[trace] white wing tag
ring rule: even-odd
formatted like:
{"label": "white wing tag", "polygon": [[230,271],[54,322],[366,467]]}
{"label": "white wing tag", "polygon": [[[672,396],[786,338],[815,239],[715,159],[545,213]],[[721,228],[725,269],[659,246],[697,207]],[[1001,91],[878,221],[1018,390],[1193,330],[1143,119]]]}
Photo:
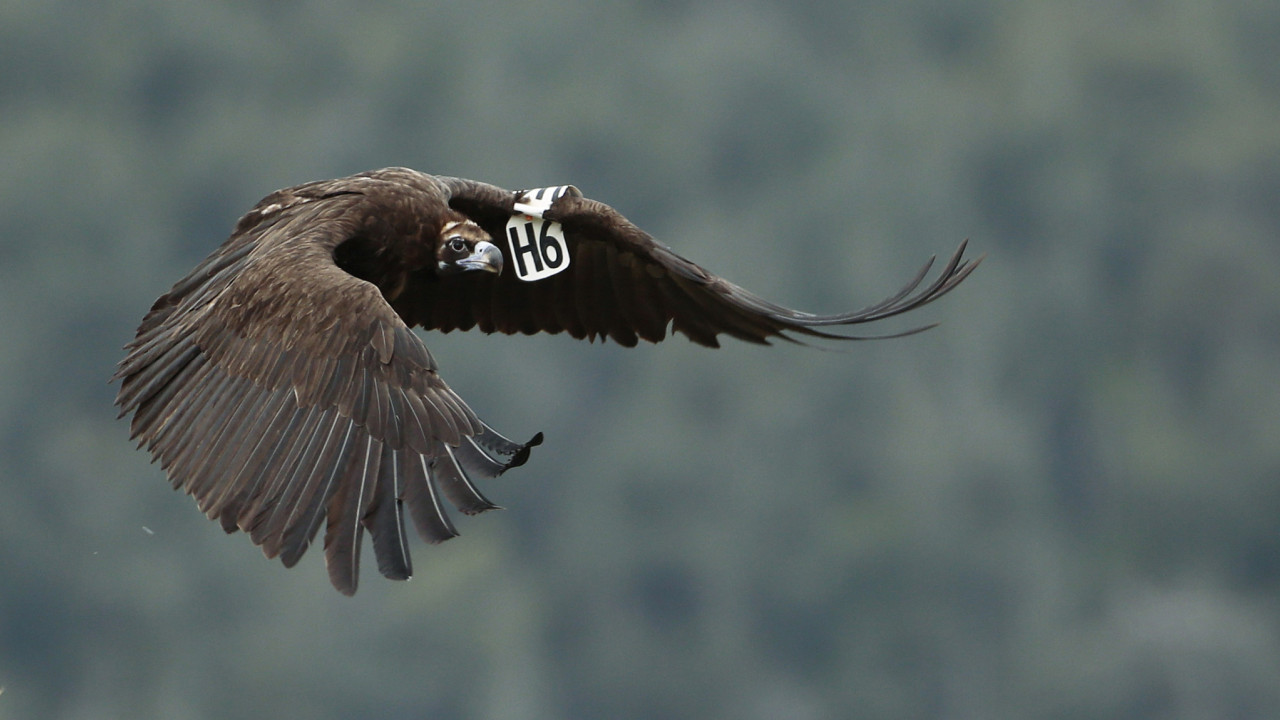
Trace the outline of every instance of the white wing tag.
{"label": "white wing tag", "polygon": [[565,194],[571,186],[558,186],[523,191],[514,206],[515,214],[507,221],[506,232],[510,254],[517,277],[525,281],[537,281],[566,270],[571,262],[562,227],[559,223],[543,219],[542,215],[554,201]]}

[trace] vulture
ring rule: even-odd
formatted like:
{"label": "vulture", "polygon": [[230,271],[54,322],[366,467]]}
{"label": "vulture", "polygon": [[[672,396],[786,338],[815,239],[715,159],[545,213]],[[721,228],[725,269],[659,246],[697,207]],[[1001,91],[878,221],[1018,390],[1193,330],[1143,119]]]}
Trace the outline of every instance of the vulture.
{"label": "vulture", "polygon": [[444,503],[468,515],[496,508],[476,484],[525,463],[542,433],[521,444],[504,437],[479,418],[445,382],[431,353],[412,328],[443,331],[478,329],[486,333],[565,333],[576,339],[610,339],[625,347],[679,333],[703,346],[718,347],[721,334],[752,343],[819,338],[865,339],[839,330],[905,313],[943,296],[968,276],[978,262],[963,260],[963,242],[935,280],[925,284],[933,259],[895,295],[857,311],[819,316],[777,305],[707,271],[655,240],[606,204],[585,198],[573,185],[513,192],[482,182],[390,168],[283,189],[269,195],[238,220],[229,239],[152,305],[117,368],[119,416],[131,415],[131,435],[225,532],[243,531],[268,556],[291,568],[312,544],[323,522],[325,565],[334,588],[347,595],[356,593],[362,536],[368,531],[381,575],[406,580],[412,571],[403,509],[424,541],[435,544],[458,535]]}

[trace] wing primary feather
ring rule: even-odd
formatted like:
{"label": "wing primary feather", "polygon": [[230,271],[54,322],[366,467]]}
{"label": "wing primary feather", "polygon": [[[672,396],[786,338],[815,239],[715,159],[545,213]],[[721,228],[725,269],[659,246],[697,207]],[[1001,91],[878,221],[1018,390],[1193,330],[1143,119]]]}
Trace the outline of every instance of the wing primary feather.
{"label": "wing primary feather", "polygon": [[221,485],[221,489],[202,506],[202,510],[211,516],[230,516],[232,530],[236,529],[235,521],[239,514],[241,502],[248,499],[256,488],[252,483],[260,468],[256,467],[253,460],[262,450],[265,445],[279,439],[271,437],[271,431],[289,409],[288,399],[292,396],[292,391],[286,387],[269,392],[262,402],[262,408],[258,417],[250,423],[247,437],[254,440],[234,449],[234,453],[227,461],[228,466],[235,469],[235,474]]}
{"label": "wing primary feather", "polygon": [[118,417],[122,417],[150,398],[176,377],[180,375],[199,352],[199,348],[187,339],[174,344],[151,363],[144,366],[134,374],[128,376],[119,393],[116,402],[121,408]]}
{"label": "wing primary feather", "polygon": [[[514,291],[509,288],[506,294],[475,292],[478,304],[483,303],[487,304],[487,310],[482,313],[481,330],[487,333],[497,331],[507,333],[517,332],[518,328],[510,319],[510,314],[515,304],[509,301],[509,295],[522,293],[526,289],[517,287]],[[474,292],[477,288],[468,288]]]}
{"label": "wing primary feather", "polygon": [[702,308],[702,316],[715,319],[718,331],[726,333],[741,340],[757,344],[769,344],[767,338],[779,335],[779,330],[784,326],[767,315],[745,312],[740,305],[732,302],[726,303],[705,292],[700,292],[700,288],[690,286],[689,281],[677,278],[673,282],[682,289],[691,302]]}
{"label": "wing primary feather", "polygon": [[303,471],[301,464],[308,452],[313,447],[322,428],[321,421],[326,413],[325,409],[315,406],[297,407],[294,422],[286,433],[283,448],[277,450],[272,470],[266,477],[261,493],[268,501],[264,503],[263,511],[268,515],[262,519],[268,520],[277,514],[291,491],[295,481]]}
{"label": "wing primary feather", "polygon": [[577,283],[572,281],[575,273],[567,273],[551,277],[546,282],[551,283],[547,292],[558,324],[575,339],[583,339],[586,335],[586,328],[581,311],[576,302],[576,293]]}
{"label": "wing primary feather", "polygon": [[139,437],[164,469],[172,464],[173,452],[177,449],[172,442],[173,438],[181,437],[191,419],[197,411],[197,403],[203,402],[203,398],[211,389],[209,384],[200,382],[208,373],[199,371],[194,378],[184,378],[184,384],[190,383],[194,388],[194,397],[178,397],[161,408],[154,408],[154,399],[150,407],[144,405],[139,414],[152,409],[153,414],[147,414],[148,419],[153,422],[145,428],[140,428]]}
{"label": "wing primary feather", "polygon": [[283,412],[276,417],[266,434],[270,440],[257,448],[247,463],[249,474],[246,478],[246,488],[250,493],[245,504],[241,506],[237,519],[237,526],[249,533],[255,544],[260,544],[261,535],[257,528],[259,521],[265,517],[270,504],[276,501],[270,489],[275,484],[283,457],[292,450],[295,429],[302,420],[308,409],[297,407],[290,396],[290,401],[286,402]]}
{"label": "wing primary feather", "polygon": [[367,430],[373,437],[381,439],[388,437],[386,424],[388,411],[386,404],[387,398],[385,391],[385,383],[374,373],[370,373],[371,379],[367,387],[368,408],[365,417],[364,423]]}
{"label": "wing primary feather", "polygon": [[367,411],[366,397],[365,393],[370,374],[368,370],[358,364],[346,379],[337,395],[339,412],[345,416],[353,418],[360,426],[365,424],[364,416]]}
{"label": "wing primary feather", "polygon": [[[287,478],[276,488],[267,490],[277,498],[265,523],[267,536],[263,548],[270,555],[286,552],[282,557],[288,567],[301,556],[301,549],[294,553],[289,551],[299,546],[292,531],[300,525],[306,524],[298,518],[304,517],[308,502],[319,489],[318,475],[325,471],[321,462],[327,459],[326,449],[330,447],[335,433],[341,423],[350,421],[336,413],[320,411],[309,413],[308,422],[310,427],[304,448],[293,461],[285,466],[292,466]],[[319,498],[318,503],[323,504],[325,498]]]}
{"label": "wing primary feather", "polygon": [[380,572],[384,577],[395,580],[405,580],[412,576],[412,566],[407,543],[400,498],[403,484],[403,452],[399,452],[384,443],[379,478],[376,485],[374,498],[362,522],[370,534]]}
{"label": "wing primary feather", "polygon": [[622,305],[634,325],[638,336],[650,342],[659,342],[665,338],[669,320],[659,312],[660,303],[656,296],[652,280],[639,263],[635,255],[627,254],[619,254],[619,260],[614,271],[619,298],[628,298]]}
{"label": "wing primary feather", "polygon": [[366,436],[363,449],[358,451],[359,461],[356,472],[345,482],[341,483],[329,501],[327,515],[328,519],[325,540],[326,566],[332,585],[344,594],[353,596],[358,586],[358,570],[363,527],[362,523],[363,509],[379,476],[383,442],[371,436]]}
{"label": "wing primary feather", "polygon": [[429,454],[433,438],[437,436],[432,410],[427,407],[428,401],[424,404],[424,398],[416,392],[410,390],[403,393],[406,410],[405,428],[407,445],[413,451],[419,454]]}
{"label": "wing primary feather", "polygon": [[241,371],[251,372],[256,381],[269,388],[287,385],[293,386],[292,377],[298,367],[306,359],[287,348],[273,348],[266,344],[260,345],[252,344],[234,356],[239,362]]}
{"label": "wing primary feather", "polygon": [[413,333],[408,327],[402,327],[397,330],[395,337],[395,357],[401,361],[397,366],[413,374],[424,370],[433,372],[438,369],[434,359],[426,347]]}
{"label": "wing primary feather", "polygon": [[[530,287],[525,290],[523,301],[527,310],[531,324],[527,330],[529,334],[541,331],[551,334],[556,334],[563,331],[564,327],[559,318],[555,301],[548,300],[556,291],[555,287],[549,287],[541,291],[541,295],[535,293],[535,287]],[[563,278],[559,276],[554,276],[541,282],[549,283],[562,282]]]}
{"label": "wing primary feather", "polygon": [[[783,319],[799,323],[809,327],[866,323],[898,315],[922,306],[947,293],[972,272],[980,261],[962,262],[962,256],[967,246],[966,240],[957,249],[936,279],[913,296],[936,261],[932,257],[911,280],[896,293],[883,300],[853,312],[825,316],[802,313],[775,305],[773,311]],[[757,298],[753,298],[758,302],[765,302]]]}
{"label": "wing primary feather", "polygon": [[257,430],[274,410],[271,406],[273,395],[259,392],[248,379],[239,379],[234,392],[241,394],[241,399],[229,421],[226,432],[213,445],[217,452],[211,452],[209,461],[200,473],[193,478],[188,491],[196,501],[199,508],[211,517],[210,510],[213,501],[225,494],[241,467],[239,463],[244,454],[258,439]]}
{"label": "wing primary feather", "polygon": [[510,469],[525,464],[532,448],[541,445],[544,439],[543,433],[538,432],[527,442],[523,444],[515,443],[502,435],[486,424],[481,422],[483,432],[477,434],[471,438],[474,443],[484,450],[492,454],[505,459],[505,468]]}
{"label": "wing primary feather", "polygon": [[[221,390],[232,378],[220,372],[210,372],[211,378],[195,381],[195,393],[180,405],[155,435],[152,442],[161,458],[161,466],[167,470],[177,461],[184,461],[187,457],[203,452],[204,444],[200,442],[202,430],[208,419],[204,414],[208,407],[222,397]],[[177,483],[185,481],[185,477],[176,474],[172,479]]]}
{"label": "wing primary feather", "polygon": [[409,507],[411,516],[419,534],[423,541],[434,544],[439,543],[459,535],[440,501],[430,470],[429,461],[426,456],[414,455],[406,466],[405,483],[403,500]]}
{"label": "wing primary feather", "polygon": [[375,402],[370,414],[378,420],[370,423],[370,434],[397,447],[403,446],[402,423],[402,416],[393,401],[392,394],[387,382],[380,379],[373,382],[373,395]]}
{"label": "wing primary feather", "polygon": [[315,400],[318,405],[333,406],[338,404],[340,395],[344,387],[348,384],[353,373],[353,359],[349,354],[342,353],[334,357],[328,382],[319,390]]}
{"label": "wing primary feather", "polygon": [[291,384],[297,394],[300,405],[327,404],[323,400],[323,396],[331,385],[336,371],[342,360],[342,355],[326,355],[319,357],[314,357],[296,372]]}
{"label": "wing primary feather", "polygon": [[313,443],[320,426],[316,416],[322,412],[318,407],[295,409],[294,419],[283,439],[283,447],[278,449],[268,470],[264,471],[265,482],[262,486],[254,515],[250,523],[250,535],[254,543],[261,546],[268,557],[275,557],[279,554],[282,531],[280,509],[300,468],[300,461]]}
{"label": "wing primary feather", "polygon": [[145,443],[155,456],[155,438],[172,419],[175,412],[184,406],[185,399],[180,396],[181,391],[192,385],[192,378],[203,378],[208,366],[204,356],[200,354],[193,358],[184,371],[148,399],[139,405],[131,422],[131,438],[139,440],[140,445]]}
{"label": "wing primary feather", "polygon": [[637,323],[630,310],[635,301],[635,288],[627,282],[628,269],[622,266],[620,254],[614,246],[606,245],[604,253],[599,254],[597,272],[599,276],[597,280],[597,291],[602,302],[607,304],[607,322],[609,337],[623,347],[634,347],[638,341],[636,331]]}
{"label": "wing primary feather", "polygon": [[408,431],[407,425],[409,412],[403,391],[398,387],[393,386],[389,383],[384,383],[388,416],[388,425],[390,431],[384,441],[396,448],[401,448],[405,446],[406,440],[405,436]]}
{"label": "wing primary feather", "polygon": [[436,388],[430,388],[419,397],[425,404],[430,405],[429,414],[433,423],[434,437],[447,444],[459,444],[461,435],[461,431],[454,419],[456,413],[445,401],[444,394]]}
{"label": "wing primary feather", "polygon": [[348,468],[360,457],[359,453],[350,452],[359,430],[350,418],[341,418],[346,423],[339,422],[335,428],[335,432],[331,432],[317,468],[326,468],[322,481],[315,483],[306,505],[297,515],[285,539],[282,561],[295,564],[312,542],[325,515],[326,507],[338,493],[335,489],[351,482]]}
{"label": "wing primary feather", "polygon": [[469,477],[497,478],[507,469],[505,464],[494,459],[484,452],[476,443],[473,436],[467,436],[458,447],[453,450],[456,459],[459,463],[464,473]]}
{"label": "wing primary feather", "polygon": [[431,474],[439,484],[442,494],[464,514],[473,515],[500,507],[486,498],[465,474],[459,465],[451,446],[441,443],[443,452],[434,459],[430,466]]}
{"label": "wing primary feather", "polygon": [[687,294],[674,278],[669,278],[662,286],[661,296],[668,314],[672,316],[672,331],[682,333],[694,342],[709,347],[718,348],[717,330],[701,319],[701,308]]}
{"label": "wing primary feather", "polygon": [[574,272],[573,279],[574,304],[581,322],[581,330],[583,334],[574,337],[583,337],[593,343],[597,336],[602,334],[600,315],[601,309],[595,301],[593,283],[594,273],[589,270],[594,266],[595,243],[582,242],[578,246],[578,251],[574,261],[581,269]]}
{"label": "wing primary feather", "polygon": [[219,481],[222,476],[224,459],[237,444],[237,439],[243,428],[244,406],[256,404],[257,394],[245,391],[248,381],[241,378],[231,378],[224,387],[218,402],[205,412],[211,415],[209,430],[203,435],[202,450],[195,464],[184,471],[187,478],[185,485],[187,492],[197,499],[204,495],[208,486]]}
{"label": "wing primary feather", "polygon": [[526,444],[516,444],[498,434],[486,425],[483,432],[468,438],[455,452],[468,476],[473,475],[490,478],[496,478],[511,468],[521,466],[527,461],[531,448],[542,443],[543,437],[539,432]]}

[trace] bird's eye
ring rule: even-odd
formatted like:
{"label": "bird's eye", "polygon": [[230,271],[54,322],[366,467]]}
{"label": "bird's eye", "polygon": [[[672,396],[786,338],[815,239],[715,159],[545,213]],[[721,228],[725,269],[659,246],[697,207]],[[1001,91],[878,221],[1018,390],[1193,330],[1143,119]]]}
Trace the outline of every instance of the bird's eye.
{"label": "bird's eye", "polygon": [[449,249],[455,252],[462,252],[466,250],[466,241],[460,236],[455,236],[449,239],[448,245]]}

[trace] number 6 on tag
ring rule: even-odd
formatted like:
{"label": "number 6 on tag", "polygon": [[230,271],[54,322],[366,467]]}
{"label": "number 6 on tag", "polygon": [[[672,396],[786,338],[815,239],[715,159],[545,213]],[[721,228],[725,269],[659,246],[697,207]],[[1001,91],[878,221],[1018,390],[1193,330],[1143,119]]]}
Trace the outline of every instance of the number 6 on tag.
{"label": "number 6 on tag", "polygon": [[518,212],[507,221],[506,231],[511,257],[517,277],[524,281],[535,281],[554,275],[567,269],[571,260],[561,224],[541,217],[551,204],[568,190],[569,185],[528,191],[522,193],[515,207]]}
{"label": "number 6 on tag", "polygon": [[540,218],[512,218],[507,225],[508,238],[517,276],[522,280],[533,281],[545,278],[560,272],[568,267],[569,259],[567,247],[560,224]]}

